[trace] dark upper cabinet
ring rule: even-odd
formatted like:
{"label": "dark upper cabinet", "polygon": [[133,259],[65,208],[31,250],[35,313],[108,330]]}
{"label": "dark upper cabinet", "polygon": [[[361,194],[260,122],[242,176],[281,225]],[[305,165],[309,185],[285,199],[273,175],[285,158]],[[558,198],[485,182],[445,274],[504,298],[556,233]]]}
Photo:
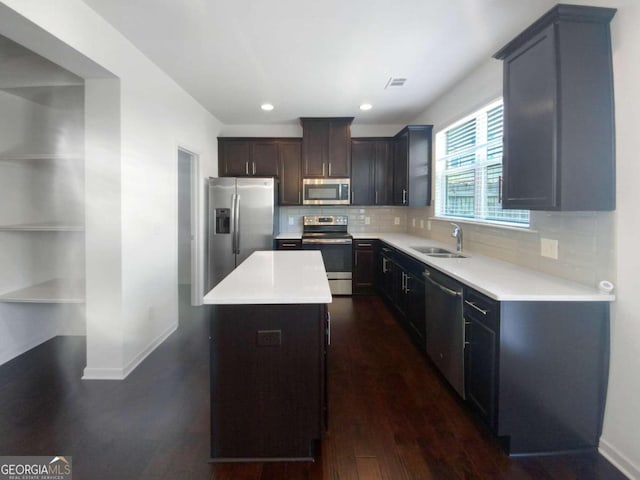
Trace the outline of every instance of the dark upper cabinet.
{"label": "dark upper cabinet", "polygon": [[255,141],[251,143],[252,150],[250,174],[253,176],[278,176],[278,143],[274,141]]}
{"label": "dark upper cabinet", "polygon": [[353,117],[342,117],[338,118],[300,118],[303,129],[302,155],[303,163],[303,177],[316,178],[349,178],[351,171],[351,147],[350,143],[351,137],[350,128]]}
{"label": "dark upper cabinet", "polygon": [[279,178],[279,205],[301,205],[301,138],[227,138],[219,137],[218,141],[219,161],[219,177],[244,177],[248,176],[275,177]]}
{"label": "dark upper cabinet", "polygon": [[302,198],[301,197],[302,192],[301,187],[301,140],[291,140],[289,141],[278,141],[278,148],[279,171],[280,189],[280,205],[301,205]]}
{"label": "dark upper cabinet", "polygon": [[242,138],[226,138],[218,137],[218,154],[219,176],[225,177],[246,176],[278,176],[278,148],[276,139]]}
{"label": "dark upper cabinet", "polygon": [[391,204],[392,183],[393,173],[390,153],[391,147],[391,140],[387,138],[360,138],[351,140],[351,189],[352,195],[351,204],[356,205],[387,205]]}
{"label": "dark upper cabinet", "polygon": [[615,176],[613,86],[609,23],[615,14],[615,9],[558,4],[493,56],[504,61],[504,146],[502,202],[504,208],[543,210],[615,210]]}
{"label": "dark upper cabinet", "polygon": [[416,207],[431,205],[432,142],[432,125],[411,125],[406,127],[394,137],[393,150],[393,204]]}
{"label": "dark upper cabinet", "polygon": [[249,166],[251,155],[251,142],[247,140],[230,140],[218,138],[218,150],[219,176],[249,176]]}

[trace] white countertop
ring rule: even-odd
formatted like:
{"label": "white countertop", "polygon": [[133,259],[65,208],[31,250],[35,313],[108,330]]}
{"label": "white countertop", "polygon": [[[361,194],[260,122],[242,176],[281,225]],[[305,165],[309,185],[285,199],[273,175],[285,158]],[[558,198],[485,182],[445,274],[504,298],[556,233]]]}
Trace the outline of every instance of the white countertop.
{"label": "white countertop", "polygon": [[311,304],[332,303],[332,298],[322,258],[320,251],[288,250],[286,251],[257,251],[250,256],[208,293],[204,297],[204,304]]}
{"label": "white countertop", "polygon": [[406,234],[366,232],[368,233],[352,233],[353,239],[379,239],[418,260],[433,267],[492,298],[501,301],[602,301],[609,302],[615,300],[615,295],[600,293],[597,289],[557,277],[545,274],[520,266],[470,252],[463,252],[468,258],[440,258],[427,256],[411,248],[413,246],[435,246],[454,251],[456,246]]}
{"label": "white countertop", "polygon": [[303,233],[299,232],[297,233],[281,233],[276,236],[276,240],[286,240],[301,239]]}

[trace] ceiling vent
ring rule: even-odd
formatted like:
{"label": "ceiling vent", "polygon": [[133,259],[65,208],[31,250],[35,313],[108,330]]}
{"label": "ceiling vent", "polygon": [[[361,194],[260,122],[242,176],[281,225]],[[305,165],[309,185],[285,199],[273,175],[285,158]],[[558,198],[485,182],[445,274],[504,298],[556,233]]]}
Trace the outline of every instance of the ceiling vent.
{"label": "ceiling vent", "polygon": [[385,89],[389,88],[390,87],[402,87],[405,83],[407,79],[405,78],[398,78],[390,77],[385,87]]}

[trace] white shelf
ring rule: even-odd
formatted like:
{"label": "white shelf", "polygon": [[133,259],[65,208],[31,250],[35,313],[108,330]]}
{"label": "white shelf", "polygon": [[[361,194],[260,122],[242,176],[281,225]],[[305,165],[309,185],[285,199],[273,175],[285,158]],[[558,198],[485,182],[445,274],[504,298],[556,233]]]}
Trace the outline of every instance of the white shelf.
{"label": "white shelf", "polygon": [[5,225],[0,225],[0,231],[23,232],[84,232],[84,226],[82,225],[61,223],[57,222],[42,222],[40,223]]}
{"label": "white shelf", "polygon": [[48,281],[17,290],[0,295],[0,302],[31,303],[84,303],[85,292],[83,280],[54,279]]}

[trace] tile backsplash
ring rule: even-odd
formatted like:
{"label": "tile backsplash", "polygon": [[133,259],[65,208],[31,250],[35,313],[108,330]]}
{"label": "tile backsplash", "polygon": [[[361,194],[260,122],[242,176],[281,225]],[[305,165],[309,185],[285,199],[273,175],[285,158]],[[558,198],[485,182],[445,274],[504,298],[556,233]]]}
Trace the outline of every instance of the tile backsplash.
{"label": "tile backsplash", "polygon": [[[477,253],[591,286],[596,286],[600,280],[609,280],[615,283],[613,223],[613,212],[537,212],[531,211],[531,229],[513,229],[460,222],[464,236],[464,249],[472,254]],[[455,249],[455,239],[451,237],[452,228],[449,220],[433,219],[433,209],[429,207],[421,208],[363,206],[335,207],[279,207],[280,233],[302,233],[302,216],[307,215],[349,215],[349,232],[381,232],[406,233],[424,237],[448,244]],[[541,238],[558,241],[558,259],[550,258],[541,255]]]}
{"label": "tile backsplash", "polygon": [[302,233],[302,216],[307,215],[348,215],[349,231],[353,233],[366,232],[386,232],[405,233],[407,228],[407,209],[402,207],[354,206],[349,207],[313,206],[301,207],[280,207],[279,211],[280,219],[280,233]]}
{"label": "tile backsplash", "polygon": [[[613,212],[537,212],[531,211],[531,230],[519,229],[511,229],[460,222],[464,236],[464,248],[472,253],[477,253],[591,286],[596,286],[598,282],[605,279],[615,282],[613,224]],[[449,221],[432,219],[433,210],[429,208],[414,208],[407,211],[407,233],[434,239],[455,246],[455,239],[451,237],[452,228]],[[558,241],[558,259],[541,256],[541,241],[544,238]],[[423,228],[419,228],[421,219]]]}

